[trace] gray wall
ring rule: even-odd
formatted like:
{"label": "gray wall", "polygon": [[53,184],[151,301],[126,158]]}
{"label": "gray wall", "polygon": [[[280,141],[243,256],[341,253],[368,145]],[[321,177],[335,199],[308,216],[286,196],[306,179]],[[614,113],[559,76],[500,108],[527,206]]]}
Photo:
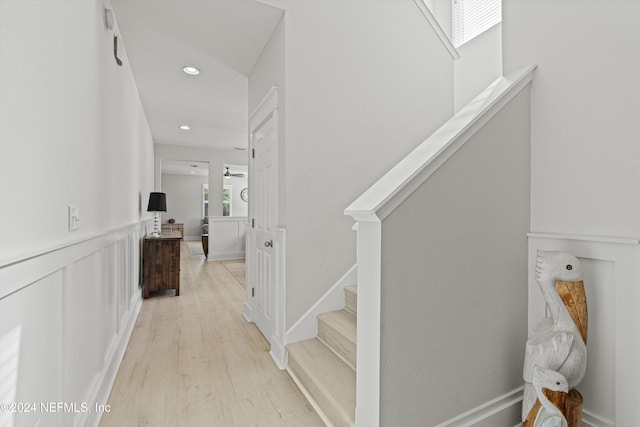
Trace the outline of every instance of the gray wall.
{"label": "gray wall", "polygon": [[177,223],[184,223],[184,237],[200,238],[202,231],[202,200],[201,193],[203,184],[208,184],[208,176],[194,176],[170,174],[162,174],[162,188],[167,196],[167,212],[162,213],[162,223],[166,223],[171,218],[175,219]]}
{"label": "gray wall", "polygon": [[[225,180],[223,176],[225,171],[224,164],[230,164],[243,165],[248,163],[248,151],[225,150],[196,147],[180,146],[164,144],[155,144],[155,185],[156,191],[164,191],[164,185],[162,181],[161,165],[163,160],[201,161],[209,163],[209,216],[222,216],[223,187]],[[168,215],[162,215],[163,220],[169,219]]]}
{"label": "gray wall", "polygon": [[[400,206],[382,222],[381,377],[381,426],[431,426],[461,414],[520,386],[524,345],[527,335],[527,233],[529,225],[529,88],[517,96]],[[519,408],[512,408],[511,425],[518,423]]]}

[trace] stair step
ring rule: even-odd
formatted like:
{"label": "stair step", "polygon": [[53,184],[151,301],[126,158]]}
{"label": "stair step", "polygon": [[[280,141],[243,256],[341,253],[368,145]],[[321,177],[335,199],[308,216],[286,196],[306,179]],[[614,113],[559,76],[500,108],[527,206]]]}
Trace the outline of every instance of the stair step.
{"label": "stair step", "polygon": [[317,316],[318,320],[318,338],[322,341],[349,364],[354,370],[356,365],[356,353],[357,331],[356,315],[348,310],[344,309],[337,311],[322,313]]}
{"label": "stair step", "polygon": [[355,420],[356,373],[325,345],[316,338],[287,345],[288,355],[288,371],[298,386],[323,419],[335,427],[351,427]]}
{"label": "stair step", "polygon": [[357,313],[357,286],[355,285],[344,286],[345,296],[345,308],[353,313]]}

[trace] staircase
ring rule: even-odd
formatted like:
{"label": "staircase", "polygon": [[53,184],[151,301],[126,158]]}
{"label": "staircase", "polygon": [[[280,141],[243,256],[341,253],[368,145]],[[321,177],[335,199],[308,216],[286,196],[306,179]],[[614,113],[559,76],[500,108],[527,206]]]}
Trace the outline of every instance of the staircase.
{"label": "staircase", "polygon": [[318,336],[313,339],[298,342],[287,345],[288,357],[288,372],[326,424],[333,427],[351,427],[355,420],[356,380],[356,332],[357,286],[345,286],[345,309],[318,314]]}

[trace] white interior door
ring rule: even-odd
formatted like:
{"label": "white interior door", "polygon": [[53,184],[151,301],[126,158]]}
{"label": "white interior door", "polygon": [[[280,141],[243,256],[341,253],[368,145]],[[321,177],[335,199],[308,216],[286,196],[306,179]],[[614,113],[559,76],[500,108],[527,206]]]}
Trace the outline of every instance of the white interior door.
{"label": "white interior door", "polygon": [[277,110],[274,110],[250,131],[251,153],[251,169],[250,176],[251,182],[249,196],[251,222],[250,227],[252,235],[250,251],[249,275],[251,280],[253,303],[253,320],[266,338],[271,342],[271,338],[274,333],[276,320],[276,271],[278,259],[278,252],[274,247],[279,243],[275,241],[276,234],[278,199],[277,200],[278,180],[277,160],[278,152],[278,131]]}

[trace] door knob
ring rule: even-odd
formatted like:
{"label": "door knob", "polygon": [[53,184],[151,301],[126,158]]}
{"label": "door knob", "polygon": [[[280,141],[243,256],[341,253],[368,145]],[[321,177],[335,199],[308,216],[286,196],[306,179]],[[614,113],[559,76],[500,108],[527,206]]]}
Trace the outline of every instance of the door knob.
{"label": "door knob", "polygon": [[265,247],[273,247],[273,241],[271,240],[269,241],[267,241],[264,243]]}

